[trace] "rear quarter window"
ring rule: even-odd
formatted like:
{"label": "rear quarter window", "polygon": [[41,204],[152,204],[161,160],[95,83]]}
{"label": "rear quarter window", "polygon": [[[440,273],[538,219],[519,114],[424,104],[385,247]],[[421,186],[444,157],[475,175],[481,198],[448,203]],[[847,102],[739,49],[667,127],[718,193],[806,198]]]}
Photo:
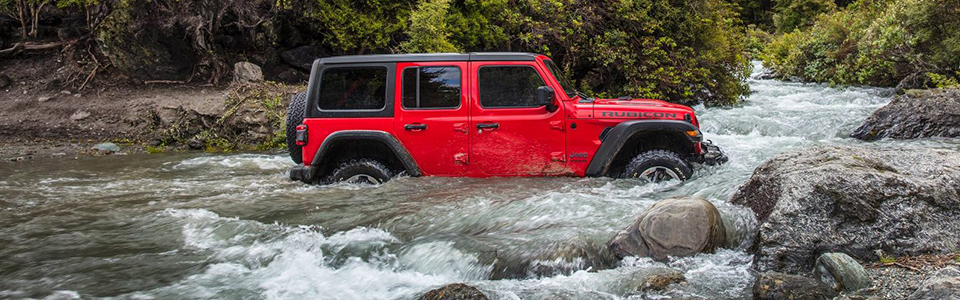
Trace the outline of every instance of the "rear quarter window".
{"label": "rear quarter window", "polygon": [[318,101],[318,105],[321,110],[381,110],[385,108],[387,93],[387,67],[338,67],[325,69],[321,76]]}

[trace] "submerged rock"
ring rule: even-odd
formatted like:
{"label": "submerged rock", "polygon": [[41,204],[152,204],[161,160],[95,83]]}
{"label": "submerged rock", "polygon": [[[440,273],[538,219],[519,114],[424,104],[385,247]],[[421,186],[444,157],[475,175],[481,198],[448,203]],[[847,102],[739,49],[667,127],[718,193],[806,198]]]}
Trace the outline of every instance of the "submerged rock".
{"label": "submerged rock", "polygon": [[758,275],[757,280],[753,288],[754,299],[759,300],[780,300],[784,299],[803,300],[812,300],[831,299],[837,294],[820,282],[814,279],[797,275],[792,275],[776,272],[765,272]]}
{"label": "submerged rock", "polygon": [[875,140],[883,138],[906,139],[929,137],[960,137],[960,89],[935,89],[933,90],[912,90],[905,94],[896,98],[887,105],[879,109],[864,121],[862,125],[853,132],[850,136],[863,140]]}
{"label": "submerged rock", "polygon": [[449,284],[437,289],[429,291],[417,299],[421,300],[487,300],[488,298],[480,291],[476,288],[462,283],[457,283],[453,284]]}
{"label": "submerged rock", "polygon": [[872,149],[824,146],[801,151],[782,154],[762,164],[732,198],[731,203],[747,206],[753,210],[760,224],[755,243],[755,266],[762,271],[772,270],[798,273],[811,271],[818,255],[827,252],[843,252],[862,260],[871,259],[875,250],[879,249],[897,256],[944,252],[956,248],[960,239],[960,222],[946,221],[960,219],[960,153],[954,151],[922,149]]}
{"label": "submerged rock", "polygon": [[909,299],[920,300],[960,300],[960,270],[955,267],[949,267],[939,271],[930,278],[923,282],[919,288],[914,293],[909,296]]}
{"label": "submerged rock", "polygon": [[489,278],[495,280],[546,277],[551,277],[559,275],[568,275],[580,270],[601,270],[610,268],[615,266],[616,260],[607,249],[603,243],[595,243],[579,236],[564,240],[559,240],[541,244],[532,249],[525,247],[500,247],[493,245],[496,253]]}
{"label": "submerged rock", "polygon": [[92,149],[99,151],[109,153],[113,153],[118,152],[122,149],[119,146],[114,143],[108,142],[94,145]]}
{"label": "submerged rock", "polygon": [[726,232],[718,210],[710,202],[700,198],[672,198],[658,202],[639,216],[636,220],[615,236],[608,244],[611,252],[618,258],[630,256],[651,257],[657,260],[663,260],[670,256],[691,256],[701,253],[711,253],[724,243]]}
{"label": "submerged rock", "polygon": [[676,270],[665,268],[644,268],[635,273],[632,278],[637,281],[636,290],[641,292],[656,291],[662,291],[672,284],[677,284],[686,282],[686,279],[682,272]]}
{"label": "submerged rock", "polygon": [[866,270],[855,260],[851,257],[843,253],[827,253],[820,256],[817,260],[814,272],[818,280],[819,280],[837,292],[845,291],[852,292],[871,287],[872,285],[872,280]]}

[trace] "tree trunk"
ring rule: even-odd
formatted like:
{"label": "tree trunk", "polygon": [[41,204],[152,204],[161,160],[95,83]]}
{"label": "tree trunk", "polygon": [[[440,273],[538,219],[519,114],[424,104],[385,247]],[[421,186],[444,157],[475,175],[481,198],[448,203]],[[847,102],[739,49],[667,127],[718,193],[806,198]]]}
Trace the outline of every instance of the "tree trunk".
{"label": "tree trunk", "polygon": [[17,2],[18,14],[19,20],[21,24],[21,36],[22,40],[27,40],[27,21],[25,13],[27,2],[26,4],[26,0],[20,0]]}

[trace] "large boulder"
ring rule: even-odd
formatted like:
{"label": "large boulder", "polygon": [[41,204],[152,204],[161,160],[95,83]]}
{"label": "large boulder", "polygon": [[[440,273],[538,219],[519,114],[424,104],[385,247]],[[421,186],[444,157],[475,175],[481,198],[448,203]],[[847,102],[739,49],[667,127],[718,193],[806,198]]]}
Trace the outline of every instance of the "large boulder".
{"label": "large boulder", "polygon": [[144,21],[151,16],[143,16],[144,13],[150,13],[151,9],[134,9],[139,5],[148,5],[146,1],[133,1],[128,4],[118,5],[101,23],[93,33],[103,53],[114,67],[131,77],[142,80],[181,80],[189,77],[197,63],[195,53],[182,37],[186,35],[186,31],[178,25],[172,25],[168,28],[147,25]]}
{"label": "large boulder", "polygon": [[234,82],[239,84],[258,83],[264,80],[262,69],[257,65],[253,63],[247,62],[239,62],[234,65]]}
{"label": "large boulder", "polygon": [[906,139],[929,137],[960,137],[960,89],[935,89],[933,90],[912,90],[903,95],[896,98],[887,105],[879,109],[864,121],[862,125],[853,132],[850,136],[863,140],[874,140],[883,138]]}
{"label": "large boulder", "polygon": [[770,270],[797,273],[811,271],[818,255],[828,252],[843,252],[862,260],[875,259],[873,252],[878,249],[899,256],[951,251],[960,245],[960,207],[960,153],[946,150],[916,149],[880,149],[822,146],[806,150],[782,154],[769,160],[757,168],[752,176],[734,195],[731,202],[752,208],[760,224],[754,246],[757,269],[764,271]]}
{"label": "large boulder", "polygon": [[919,288],[914,293],[909,296],[909,299],[920,300],[960,300],[960,270],[955,267],[948,267],[939,271],[930,278],[923,282]]}
{"label": "large boulder", "polygon": [[672,198],[658,202],[639,216],[635,221],[620,232],[608,243],[611,252],[618,258],[630,256],[651,257],[657,260],[664,260],[669,256],[679,257],[695,255],[699,253],[711,253],[724,244],[725,238],[725,229],[719,212],[713,204],[701,198]]}
{"label": "large boulder", "polygon": [[837,294],[824,284],[814,279],[797,275],[792,275],[776,272],[765,272],[760,274],[759,273],[752,291],[755,300],[779,300],[783,299],[806,300],[822,300],[831,299]]}

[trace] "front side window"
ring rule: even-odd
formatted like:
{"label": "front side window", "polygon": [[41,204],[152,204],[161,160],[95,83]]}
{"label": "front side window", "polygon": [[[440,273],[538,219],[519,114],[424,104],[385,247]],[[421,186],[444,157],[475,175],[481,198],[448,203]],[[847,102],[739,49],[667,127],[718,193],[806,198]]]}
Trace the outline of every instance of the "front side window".
{"label": "front side window", "polygon": [[384,109],[386,101],[387,69],[383,67],[342,67],[326,69],[323,73],[320,84],[319,107],[323,110],[377,110]]}
{"label": "front side window", "polygon": [[402,87],[402,104],[404,108],[413,109],[424,109],[455,108],[460,106],[461,92],[461,73],[459,67],[412,67],[404,69],[402,77],[403,82]]}
{"label": "front side window", "polygon": [[482,107],[489,108],[524,107],[537,107],[537,91],[540,86],[545,86],[544,82],[537,71],[532,66],[484,66],[479,69],[478,79],[480,103]]}

